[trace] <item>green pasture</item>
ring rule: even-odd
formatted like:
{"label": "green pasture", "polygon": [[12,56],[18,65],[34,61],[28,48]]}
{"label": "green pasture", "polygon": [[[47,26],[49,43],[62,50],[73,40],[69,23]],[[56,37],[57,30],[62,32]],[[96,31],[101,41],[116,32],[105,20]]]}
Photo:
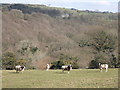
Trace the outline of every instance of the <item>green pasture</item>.
{"label": "green pasture", "polygon": [[2,84],[3,88],[117,88],[118,86],[118,69],[109,69],[108,72],[103,71],[101,73],[99,69],[77,69],[75,70],[71,70],[71,71],[68,75],[67,71],[63,73],[62,70],[51,70],[47,71],[43,70],[26,70],[22,73],[16,73],[15,70],[3,70],[2,75]]}

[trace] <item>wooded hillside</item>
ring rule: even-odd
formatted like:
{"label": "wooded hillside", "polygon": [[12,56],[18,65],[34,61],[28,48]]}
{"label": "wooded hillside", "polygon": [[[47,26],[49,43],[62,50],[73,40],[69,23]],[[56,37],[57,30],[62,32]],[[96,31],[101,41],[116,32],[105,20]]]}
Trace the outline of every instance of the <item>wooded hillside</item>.
{"label": "wooded hillside", "polygon": [[[63,64],[73,64],[78,68],[94,68],[98,67],[96,66],[98,62],[103,63],[107,63],[112,67],[117,67],[118,65],[118,44],[117,46],[118,40],[118,24],[117,13],[105,12],[96,12],[87,10],[85,11],[77,10],[72,8],[72,9],[49,7],[42,5],[32,5],[14,4],[8,5],[3,4],[2,7],[2,13],[3,11],[2,19],[3,27],[2,31],[3,59],[3,65],[5,69],[8,68],[8,69],[13,68],[17,64],[24,64],[28,67],[31,68],[35,68],[44,69],[47,63],[51,63],[55,66],[54,64],[58,63],[58,61]],[[14,62],[14,65],[10,65],[13,64]]]}

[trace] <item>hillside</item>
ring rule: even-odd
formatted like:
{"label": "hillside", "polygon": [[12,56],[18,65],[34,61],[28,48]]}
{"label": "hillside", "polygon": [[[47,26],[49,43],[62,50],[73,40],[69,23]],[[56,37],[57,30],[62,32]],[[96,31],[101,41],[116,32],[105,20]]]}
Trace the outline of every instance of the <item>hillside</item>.
{"label": "hillside", "polygon": [[[88,67],[91,60],[93,60],[94,55],[94,51],[92,47],[87,46],[83,47],[79,47],[83,40],[84,41],[90,41],[92,36],[94,32],[100,31],[102,30],[114,35],[117,36],[117,13],[102,12],[84,11],[77,10],[71,9],[48,7],[43,5],[30,5],[14,4],[12,5],[2,5],[3,18],[2,19],[3,27],[2,31],[2,35],[3,53],[8,52],[13,52],[15,53],[17,58],[20,59],[25,59],[32,60],[32,64],[36,67],[41,69],[44,68],[45,64],[48,63],[59,60],[60,55],[62,54],[79,58],[78,63],[80,67],[80,68],[84,68]],[[117,55],[117,49],[116,47],[115,55]]]}

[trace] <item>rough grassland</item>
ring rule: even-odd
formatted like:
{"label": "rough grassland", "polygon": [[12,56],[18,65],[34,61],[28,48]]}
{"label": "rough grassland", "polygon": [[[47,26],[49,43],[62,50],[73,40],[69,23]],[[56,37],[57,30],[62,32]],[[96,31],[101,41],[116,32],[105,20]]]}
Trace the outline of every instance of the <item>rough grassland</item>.
{"label": "rough grassland", "polygon": [[97,69],[80,69],[78,70],[73,70],[69,73],[71,74],[67,74],[67,72],[63,73],[62,74],[61,70],[53,70],[47,71],[43,70],[26,70],[22,73],[15,73],[15,71],[13,70],[3,70],[3,81],[2,79],[3,84],[3,88],[69,88],[67,87],[72,88],[117,88],[118,86],[118,69],[109,69],[109,71],[108,72],[102,71],[104,72],[101,72]]}

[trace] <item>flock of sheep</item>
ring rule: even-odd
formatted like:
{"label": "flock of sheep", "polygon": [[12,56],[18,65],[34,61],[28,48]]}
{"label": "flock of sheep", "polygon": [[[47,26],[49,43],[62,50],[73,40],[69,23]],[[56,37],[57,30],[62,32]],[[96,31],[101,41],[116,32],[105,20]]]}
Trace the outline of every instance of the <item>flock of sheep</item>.
{"label": "flock of sheep", "polygon": [[[68,75],[70,72],[71,69],[72,71],[72,65],[70,64],[71,65],[66,65],[61,67],[62,71],[65,72],[63,71],[68,71]],[[108,64],[100,64],[99,62],[99,66],[101,73],[103,69],[105,69],[107,73],[108,69]],[[15,67],[17,73],[18,72],[23,72],[25,70],[25,66],[16,65],[18,66]],[[47,72],[50,68],[50,64],[47,64],[46,66],[46,70]]]}

